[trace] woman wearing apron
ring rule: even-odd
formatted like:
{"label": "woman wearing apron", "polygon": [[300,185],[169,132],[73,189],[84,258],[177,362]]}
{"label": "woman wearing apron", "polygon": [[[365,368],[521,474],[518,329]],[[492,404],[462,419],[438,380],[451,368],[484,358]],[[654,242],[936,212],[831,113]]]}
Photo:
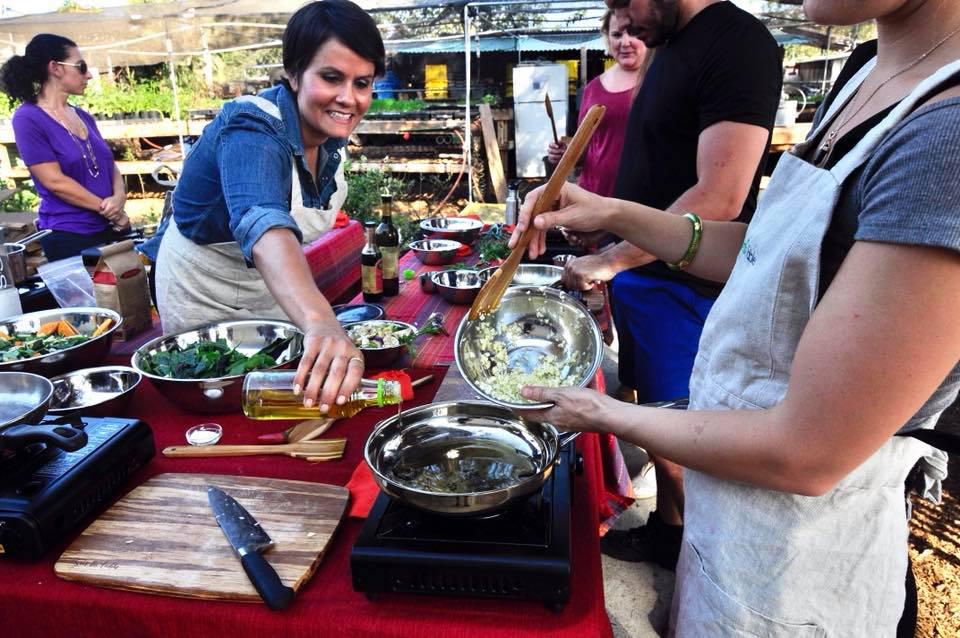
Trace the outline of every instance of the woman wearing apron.
{"label": "woman wearing apron", "polygon": [[371,104],[374,78],[384,72],[384,47],[375,23],[362,9],[347,0],[323,0],[305,5],[292,16],[283,35],[283,65],[289,80],[256,96],[244,96],[226,104],[187,156],[174,196],[172,220],[163,235],[157,260],[157,299],[164,332],[175,333],[207,322],[254,317],[289,319],[305,332],[304,353],[294,382],[303,388],[309,373],[304,395],[306,405],[344,402],[363,376],[363,359],[338,323],[328,302],[316,287],[301,247],[329,229],[346,196],[343,168],[345,142]]}
{"label": "woman wearing apron", "polygon": [[[781,158],[749,229],[734,223],[701,222],[696,216],[671,215],[632,203],[601,198],[566,184],[558,212],[542,214],[534,223],[539,230],[558,225],[582,231],[608,229],[678,267],[727,284],[707,320],[691,382],[689,411],[659,410],[626,404],[587,389],[525,388],[524,396],[556,406],[530,415],[565,428],[610,431],[690,469],[687,475],[686,523],[671,617],[671,631],[679,636],[894,636],[904,607],[908,531],[903,489],[906,477],[918,460],[938,461],[928,444],[899,434],[932,428],[960,388],[960,325],[955,316],[960,283],[960,5],[950,0],[804,1],[807,16],[816,22],[842,25],[877,19],[879,52],[845,84],[818,119],[808,141]],[[543,232],[531,243],[532,254],[543,252]],[[927,476],[927,492],[937,493],[936,476]],[[526,205],[517,231],[526,225],[531,206]]]}

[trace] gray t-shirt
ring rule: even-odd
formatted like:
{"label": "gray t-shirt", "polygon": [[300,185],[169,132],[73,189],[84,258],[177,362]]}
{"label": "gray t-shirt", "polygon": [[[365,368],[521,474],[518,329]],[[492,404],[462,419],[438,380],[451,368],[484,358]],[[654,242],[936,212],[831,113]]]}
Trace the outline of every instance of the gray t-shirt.
{"label": "gray t-shirt", "polygon": [[[852,240],[941,247],[960,254],[960,96],[921,107],[902,121],[877,147],[867,162],[849,178],[841,193],[831,231],[846,227],[853,232]],[[960,386],[960,365],[956,365],[942,384],[905,428],[943,410],[956,400]],[[824,255],[824,263],[833,261],[838,267],[846,252],[841,255]],[[822,273],[831,279],[835,272]]]}

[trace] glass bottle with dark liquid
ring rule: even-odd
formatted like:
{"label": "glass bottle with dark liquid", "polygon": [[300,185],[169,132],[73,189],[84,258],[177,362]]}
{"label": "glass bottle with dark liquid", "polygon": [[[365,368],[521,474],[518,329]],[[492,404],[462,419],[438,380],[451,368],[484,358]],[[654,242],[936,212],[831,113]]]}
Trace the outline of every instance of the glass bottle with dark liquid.
{"label": "glass bottle with dark liquid", "polygon": [[353,416],[365,408],[402,404],[400,382],[381,379],[363,379],[360,386],[342,406],[332,402],[327,413],[321,412],[319,403],[307,409],[303,404],[303,394],[294,394],[293,387],[295,371],[291,370],[253,371],[245,376],[242,393],[242,410],[247,417],[260,420],[291,419],[310,419],[324,416],[332,418],[347,418]]}
{"label": "glass bottle with dark liquid", "polygon": [[392,222],[392,195],[382,193],[381,222],[377,227],[375,233],[376,245],[381,254],[381,266],[383,282],[383,296],[396,296],[399,291],[399,270],[398,266],[400,238],[398,230]]}
{"label": "glass bottle with dark liquid", "polygon": [[365,225],[366,233],[366,243],[361,252],[362,293],[364,301],[373,302],[381,300],[383,293],[379,269],[381,258],[381,254],[376,244],[375,233],[377,225],[376,221],[367,221]]}

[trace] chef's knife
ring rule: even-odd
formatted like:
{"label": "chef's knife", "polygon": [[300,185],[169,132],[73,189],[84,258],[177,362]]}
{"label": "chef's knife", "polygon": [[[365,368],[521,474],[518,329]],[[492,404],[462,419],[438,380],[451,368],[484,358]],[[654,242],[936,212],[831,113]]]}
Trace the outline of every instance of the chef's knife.
{"label": "chef's knife", "polygon": [[208,500],[217,522],[240,559],[244,569],[257,591],[271,610],[285,609],[292,603],[295,593],[293,589],[284,585],[274,569],[263,557],[260,553],[272,547],[273,543],[269,536],[243,506],[223,491],[213,486],[207,486]]}

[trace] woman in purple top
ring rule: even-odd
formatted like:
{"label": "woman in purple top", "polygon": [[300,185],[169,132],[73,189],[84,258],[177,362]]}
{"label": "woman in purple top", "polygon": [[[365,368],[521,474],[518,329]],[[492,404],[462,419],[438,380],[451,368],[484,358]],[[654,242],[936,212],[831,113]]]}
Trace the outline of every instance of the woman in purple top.
{"label": "woman in purple top", "polygon": [[13,116],[12,122],[19,154],[32,174],[40,199],[38,227],[54,231],[41,240],[46,257],[52,261],[80,254],[82,250],[116,240],[119,231],[130,227],[124,211],[126,197],[123,178],[113,159],[112,152],[100,134],[92,117],[81,109],[68,105],[69,95],[82,95],[91,76],[76,44],[67,38],[51,34],[38,34],[28,43],[24,55],[11,57],[0,71],[0,83],[4,92],[22,103]]}
{"label": "woman in purple top", "polygon": [[[585,189],[603,196],[612,196],[624,139],[624,134],[633,96],[641,81],[647,50],[643,42],[625,32],[630,23],[627,17],[618,17],[609,9],[603,17],[601,30],[607,41],[608,52],[615,62],[610,68],[587,84],[583,92],[579,114],[580,121],[592,105],[601,104],[606,107],[604,118],[588,144],[583,156],[578,184]],[[553,165],[558,163],[566,147],[566,141],[549,145],[548,158]]]}

